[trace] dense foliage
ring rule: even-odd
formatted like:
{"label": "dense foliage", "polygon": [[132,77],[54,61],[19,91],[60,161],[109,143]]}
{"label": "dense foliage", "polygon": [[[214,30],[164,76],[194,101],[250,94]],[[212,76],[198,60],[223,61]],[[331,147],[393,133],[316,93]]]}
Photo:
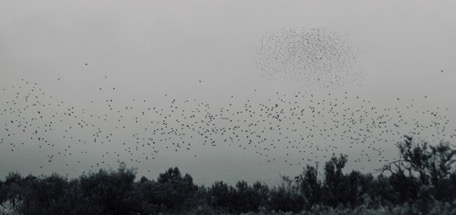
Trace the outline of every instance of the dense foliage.
{"label": "dense foliage", "polygon": [[281,185],[272,187],[260,182],[250,184],[241,180],[233,186],[219,180],[208,187],[194,185],[192,177],[188,174],[183,175],[178,168],[171,168],[154,180],[143,177],[136,180],[136,171],[122,167],[117,170],[102,170],[85,174],[75,179],[68,179],[56,174],[38,177],[31,175],[24,177],[17,173],[10,173],[4,180],[0,180],[0,214],[95,214],[179,214],[239,214],[243,213],[258,214],[298,213],[323,214],[456,214],[456,172],[453,165],[456,161],[456,150],[447,143],[432,145],[425,143],[416,143],[413,138],[406,136],[403,143],[398,144],[399,160],[386,164],[377,177],[355,171],[344,174],[343,170],[348,159],[345,155],[333,156],[324,166],[322,174],[316,166],[307,166],[301,174],[293,178],[284,176]]}

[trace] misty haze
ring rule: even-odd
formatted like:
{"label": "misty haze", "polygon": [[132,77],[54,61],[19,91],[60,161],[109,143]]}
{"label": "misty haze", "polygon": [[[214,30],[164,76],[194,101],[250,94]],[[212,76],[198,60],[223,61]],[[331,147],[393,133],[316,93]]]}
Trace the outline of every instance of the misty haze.
{"label": "misty haze", "polygon": [[0,4],[0,17],[0,214],[341,214],[419,214],[452,214],[456,212],[456,99],[455,29],[451,28],[456,4],[448,3],[346,2],[332,4],[314,1],[276,3],[272,1],[125,2],[115,1],[42,2],[19,1]]}

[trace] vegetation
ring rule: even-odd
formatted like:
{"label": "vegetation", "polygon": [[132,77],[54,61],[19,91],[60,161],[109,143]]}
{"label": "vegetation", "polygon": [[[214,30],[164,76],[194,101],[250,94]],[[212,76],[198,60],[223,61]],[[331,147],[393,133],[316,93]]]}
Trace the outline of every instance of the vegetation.
{"label": "vegetation", "polygon": [[307,166],[301,174],[293,178],[284,176],[281,185],[272,187],[257,181],[251,185],[244,181],[240,181],[233,186],[219,180],[208,187],[194,185],[192,177],[188,174],[183,175],[178,168],[171,168],[154,180],[143,177],[136,180],[136,172],[123,166],[115,171],[107,170],[84,174],[75,179],[68,179],[56,174],[38,177],[31,175],[24,177],[17,173],[10,173],[4,180],[0,180],[0,214],[47,214],[108,214],[112,215],[119,214],[125,215],[134,214],[456,214],[456,172],[454,166],[456,159],[456,150],[447,143],[432,145],[425,143],[416,143],[412,137],[406,136],[403,143],[397,144],[400,156],[398,160],[385,165],[378,176],[353,171],[346,174],[343,170],[348,159],[345,155],[334,156],[324,164],[323,174],[319,174],[317,166]]}

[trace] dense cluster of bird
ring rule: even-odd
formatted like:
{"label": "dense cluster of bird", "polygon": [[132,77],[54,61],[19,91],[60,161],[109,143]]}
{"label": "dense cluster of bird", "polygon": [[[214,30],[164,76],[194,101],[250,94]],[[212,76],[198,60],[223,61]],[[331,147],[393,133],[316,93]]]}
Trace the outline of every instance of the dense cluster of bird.
{"label": "dense cluster of bird", "polygon": [[264,76],[271,79],[280,81],[285,83],[298,85],[303,88],[330,89],[357,84],[361,81],[363,76],[361,72],[355,68],[360,58],[360,51],[355,48],[356,47],[340,34],[324,28],[305,29],[291,28],[283,28],[279,30],[266,33],[259,44],[256,51],[255,62],[257,69],[261,71]]}
{"label": "dense cluster of bird", "polygon": [[[256,154],[259,160],[270,163],[281,163],[288,166],[304,166],[320,160],[325,160],[334,153],[352,154],[351,159],[358,163],[367,162],[376,163],[380,166],[398,155],[386,152],[394,150],[395,144],[406,134],[417,136],[430,141],[450,140],[456,137],[456,129],[452,129],[447,108],[417,105],[430,98],[424,97],[412,99],[395,98],[393,103],[386,107],[348,92],[323,93],[317,94],[300,92],[290,93],[276,92],[265,100],[255,98],[240,100],[234,96],[227,98],[224,104],[214,104],[193,99],[180,100],[166,94],[162,97],[168,102],[159,104],[153,102],[158,98],[131,99],[128,103],[115,101],[115,97],[101,100],[89,101],[80,106],[71,105],[44,91],[39,84],[24,80],[10,86],[1,89],[0,120],[3,128],[0,132],[0,153],[12,153],[16,156],[46,156],[45,163],[39,163],[40,167],[59,163],[67,166],[84,165],[94,167],[111,167],[119,163],[127,163],[131,165],[159,161],[162,155],[185,155],[196,158],[204,155],[217,148],[225,149],[246,150]],[[102,87],[94,91],[99,92],[107,89]],[[116,88],[108,89],[115,95]]]}

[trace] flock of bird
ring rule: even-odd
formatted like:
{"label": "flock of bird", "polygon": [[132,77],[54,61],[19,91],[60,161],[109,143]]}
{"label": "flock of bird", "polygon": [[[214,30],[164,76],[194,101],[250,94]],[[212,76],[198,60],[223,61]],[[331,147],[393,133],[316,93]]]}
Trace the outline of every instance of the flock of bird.
{"label": "flock of bird", "polygon": [[[344,153],[350,156],[354,166],[363,167],[367,162],[379,167],[397,157],[395,145],[405,135],[411,135],[433,143],[443,140],[451,142],[456,136],[456,130],[447,108],[434,106],[427,96],[412,98],[395,98],[385,104],[363,98],[351,92],[340,90],[334,90],[359,82],[363,75],[355,69],[359,59],[359,52],[341,35],[326,29],[298,29],[288,28],[266,34],[258,47],[255,59],[256,66],[265,76],[284,83],[297,83],[308,89],[326,89],[314,91],[276,92],[272,94],[255,90],[256,96],[241,99],[236,95],[224,98],[222,104],[190,98],[184,99],[166,94],[161,97],[131,98],[126,101],[117,99],[122,90],[109,83],[108,75],[99,81],[100,85],[90,93],[99,97],[76,105],[48,92],[40,84],[23,79],[0,90],[0,122],[3,128],[0,132],[0,157],[30,157],[30,162],[40,168],[49,169],[62,164],[72,170],[76,167],[107,168],[122,164],[141,166],[167,159],[173,156],[195,159],[205,156],[216,150],[240,152],[247,151],[266,164],[279,164],[295,168],[328,160],[333,154]],[[51,81],[61,82],[61,76]],[[0,165],[10,165],[6,159]]]}
{"label": "flock of bird", "polygon": [[[113,167],[119,164],[126,164],[130,166],[154,162],[171,155],[195,158],[205,155],[215,149],[245,150],[254,153],[258,159],[268,163],[278,163],[288,166],[300,167],[322,160],[326,161],[333,154],[344,153],[352,154],[351,159],[356,163],[370,162],[381,166],[397,156],[394,146],[406,134],[420,137],[432,143],[443,139],[450,140],[456,138],[456,129],[452,129],[448,116],[449,110],[442,107],[427,105],[419,105],[430,99],[424,96],[412,99],[395,98],[386,107],[348,92],[320,93],[315,94],[302,92],[290,93],[276,92],[265,100],[254,97],[250,99],[237,99],[235,95],[225,99],[223,104],[214,104],[193,99],[178,99],[168,95],[162,95],[167,102],[159,104],[155,103],[158,98],[132,98],[128,103],[115,100],[118,89],[101,87],[94,90],[94,94],[109,90],[113,97],[90,101],[76,107],[44,90],[39,84],[22,79],[15,84],[0,90],[1,103],[0,120],[3,128],[0,132],[0,153],[10,153],[14,155],[27,157],[31,154],[45,157],[45,161],[38,164],[41,168],[47,168],[56,163],[71,166],[85,165],[93,168]],[[4,161],[1,165],[7,165]]]}
{"label": "flock of bird", "polygon": [[323,28],[304,29],[292,28],[283,28],[279,30],[268,32],[259,43],[256,51],[255,60],[257,69],[262,72],[265,77],[283,82],[289,84],[295,84],[305,88],[326,89],[333,89],[357,84],[361,82],[363,78],[362,72],[356,69],[357,64],[360,59],[360,51],[347,39],[339,33]]}

